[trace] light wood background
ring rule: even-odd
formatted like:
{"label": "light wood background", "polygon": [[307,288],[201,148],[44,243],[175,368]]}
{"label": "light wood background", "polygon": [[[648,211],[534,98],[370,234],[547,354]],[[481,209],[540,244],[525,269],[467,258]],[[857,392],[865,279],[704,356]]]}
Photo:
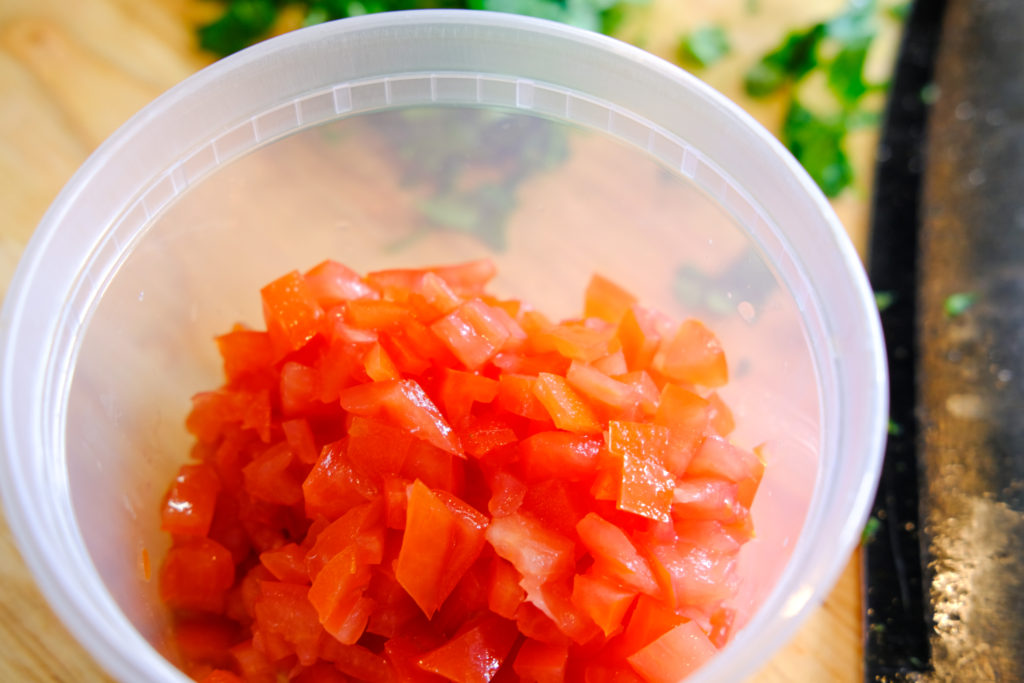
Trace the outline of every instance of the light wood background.
{"label": "light wood background", "polygon": [[[47,206],[90,152],[142,105],[211,60],[195,50],[191,26],[209,16],[214,8],[192,0],[0,0],[0,297],[5,293],[18,259]],[[624,36],[661,55],[672,59],[680,34],[708,20],[724,24],[734,44],[733,55],[700,75],[748,109],[770,129],[777,129],[783,110],[782,101],[752,102],[738,88],[743,70],[788,30],[827,15],[842,4],[836,0],[656,0],[624,27]],[[64,629],[38,592],[14,545],[9,531],[0,517],[0,681],[105,681],[109,679]],[[856,681],[862,679],[859,557],[853,556],[827,601],[813,613],[794,639],[753,678],[757,681]],[[860,131],[850,144],[859,184],[834,204],[859,249],[864,253],[870,178],[877,132]],[[886,25],[871,67],[882,75],[888,70],[899,27]]]}

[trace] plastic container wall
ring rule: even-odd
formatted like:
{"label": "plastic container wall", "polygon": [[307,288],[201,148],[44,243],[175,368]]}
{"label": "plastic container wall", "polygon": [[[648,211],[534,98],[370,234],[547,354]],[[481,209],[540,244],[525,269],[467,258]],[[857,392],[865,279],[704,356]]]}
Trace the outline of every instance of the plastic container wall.
{"label": "plastic container wall", "polygon": [[336,23],[285,36],[222,61],[164,95],[115,134],[71,181],[44,220],[24,257],[3,310],[2,402],[4,499],[10,524],[43,590],[65,622],[111,672],[124,680],[182,680],[165,654],[166,616],[138,565],[144,549],[157,564],[167,543],[159,531],[159,498],[190,445],[182,424],[191,394],[221,381],[213,337],[237,321],[259,324],[258,287],[285,271],[333,257],[361,271],[490,256],[499,264],[498,292],[528,299],[555,317],[577,310],[588,277],[600,271],[671,314],[701,316],[720,334],[734,374],[725,396],[737,414],[742,445],[767,444],[768,469],[754,512],[759,534],[740,559],[747,580],[736,604],[747,627],[694,680],[738,679],[769,657],[831,586],[859,536],[877,476],[886,414],[881,340],[872,298],[856,256],[815,186],[768,134],[701,83],[648,54],[600,36],[518,17],[462,12],[384,14]]}

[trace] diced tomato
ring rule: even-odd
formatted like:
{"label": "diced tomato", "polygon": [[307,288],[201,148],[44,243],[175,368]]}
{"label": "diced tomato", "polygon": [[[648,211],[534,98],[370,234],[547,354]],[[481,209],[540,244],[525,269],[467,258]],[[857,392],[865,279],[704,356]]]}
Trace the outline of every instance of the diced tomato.
{"label": "diced tomato", "polygon": [[254,606],[257,627],[264,634],[278,636],[290,645],[302,665],[309,665],[315,662],[318,655],[322,631],[314,609],[307,597],[307,586],[266,581],[260,584],[260,595]]}
{"label": "diced tomato", "polygon": [[521,576],[512,564],[499,557],[493,557],[491,565],[488,604],[489,609],[496,614],[508,619],[514,619],[517,610],[527,595],[520,585]]}
{"label": "diced tomato", "polygon": [[261,291],[264,318],[274,354],[275,359],[280,359],[288,353],[301,348],[318,334],[324,312],[301,274],[296,270],[265,286]]}
{"label": "diced tomato", "polygon": [[173,608],[219,613],[223,610],[227,591],[234,582],[235,569],[231,553],[220,544],[207,538],[197,537],[185,538],[174,545],[168,552],[159,574],[159,590],[161,599]]}
{"label": "diced tomato", "polygon": [[597,317],[611,323],[618,323],[636,301],[636,297],[621,287],[605,277],[596,274],[591,277],[585,292],[584,313],[585,317]]}
{"label": "diced tomato", "polygon": [[274,361],[274,352],[269,333],[237,327],[230,332],[215,338],[222,358],[225,376],[230,384],[248,377],[265,374]]}
{"label": "diced tomato", "polygon": [[657,316],[654,312],[639,306],[632,306],[623,316],[618,326],[617,335],[629,370],[636,371],[645,370],[650,367],[661,341],[661,336]]}
{"label": "diced tomato", "polygon": [[602,440],[598,437],[562,431],[543,431],[535,434],[520,442],[520,453],[523,469],[528,478],[534,481],[553,478],[559,478],[575,481],[585,480],[593,477],[597,467],[597,456],[603,445]]}
{"label": "diced tomato", "polygon": [[522,681],[537,683],[561,683],[565,680],[569,653],[567,645],[554,645],[534,640],[526,640],[520,648],[513,665],[514,670]]}
{"label": "diced tomato", "polygon": [[340,398],[341,406],[352,414],[384,420],[433,445],[454,454],[462,454],[462,449],[457,436],[435,405],[416,381],[406,379],[395,381],[376,382],[352,387],[343,391]]}
{"label": "diced tomato", "polygon": [[175,535],[206,536],[211,526],[221,485],[216,472],[210,465],[201,463],[181,467],[165,499],[161,515],[161,529]]}
{"label": "diced tomato", "polygon": [[618,527],[591,511],[578,523],[576,528],[582,543],[594,558],[594,571],[615,579],[625,585],[649,595],[659,595],[659,588],[648,561],[642,557],[627,535]]}
{"label": "diced tomato", "polygon": [[616,414],[629,418],[633,416],[639,407],[639,399],[633,387],[611,377],[592,366],[573,361],[566,375],[566,381],[586,399],[608,411],[612,411]]}
{"label": "diced tomato", "polygon": [[743,514],[738,498],[738,487],[735,483],[720,479],[705,477],[688,477],[677,482],[673,497],[673,514],[677,517],[728,522],[734,521]]}
{"label": "diced tomato", "polygon": [[669,432],[668,446],[665,452],[664,465],[674,476],[681,476],[689,464],[707,429],[710,415],[708,401],[696,394],[670,382],[664,386],[654,419],[655,423],[668,428]]}
{"label": "diced tomato", "polygon": [[764,472],[764,464],[757,455],[733,445],[723,438],[712,435],[705,439],[687,469],[687,476],[715,476],[724,478],[737,484],[737,500],[744,507],[749,509]]}
{"label": "diced tomato", "polygon": [[540,373],[533,387],[533,393],[559,429],[582,434],[592,434],[601,432],[601,424],[591,408],[572,388],[564,377],[549,373]]}
{"label": "diced tomato", "polygon": [[378,485],[369,477],[357,471],[348,460],[346,455],[347,438],[324,446],[319,459],[301,486],[307,516],[311,519],[321,516],[331,519],[337,518],[355,506],[376,496],[379,491]]}
{"label": "diced tomato", "polygon": [[617,506],[621,509],[658,521],[670,521],[674,479],[663,465],[668,433],[666,428],[651,424],[611,421],[608,430],[608,449],[610,453],[621,458],[622,476]]}
{"label": "diced tomato", "polygon": [[661,373],[673,380],[714,388],[724,385],[728,379],[728,372],[725,354],[717,337],[700,321],[690,319],[682,323],[675,335],[663,342],[659,347],[654,363]]}
{"label": "diced tomato", "polygon": [[489,683],[495,677],[515,643],[517,632],[514,622],[491,615],[482,618],[451,640],[420,659],[421,668],[438,674],[455,683]]}
{"label": "diced tomato", "polygon": [[376,298],[376,292],[360,278],[358,274],[343,264],[330,260],[326,260],[309,270],[304,277],[308,290],[317,301],[322,308],[327,309],[352,300],[368,298]]}
{"label": "diced tomato", "polygon": [[497,403],[502,410],[533,420],[546,421],[550,419],[547,411],[534,392],[538,378],[525,375],[515,374],[503,374],[499,376],[499,385],[497,397]]}
{"label": "diced tomato", "polygon": [[307,464],[315,464],[318,459],[320,451],[316,444],[316,440],[308,420],[304,418],[285,420],[281,421],[281,427],[290,450],[300,462]]}
{"label": "diced tomato", "polygon": [[244,467],[242,471],[246,488],[253,498],[267,502],[284,505],[294,505],[303,500],[302,481],[291,468],[294,457],[286,442],[281,442],[265,451],[250,463]]}
{"label": "diced tomato", "polygon": [[378,342],[373,344],[367,354],[364,360],[365,371],[371,380],[376,381],[396,380],[401,379],[401,375],[394,363]]}
{"label": "diced tomato", "polygon": [[304,601],[315,609],[319,622],[327,632],[342,644],[351,645],[356,643],[362,635],[374,605],[372,600],[365,597],[364,593],[370,582],[371,576],[369,565],[360,560],[358,548],[350,546],[332,557],[316,576],[308,590],[308,602]]}
{"label": "diced tomato", "polygon": [[275,578],[282,582],[301,584],[308,583],[309,579],[305,562],[305,550],[295,543],[290,543],[276,549],[265,551],[260,554],[260,561],[270,572]]}
{"label": "diced tomato", "polygon": [[446,368],[443,373],[439,394],[441,407],[450,424],[458,424],[469,415],[474,403],[489,403],[495,400],[498,394],[499,384],[497,380],[477,374]]}
{"label": "diced tomato", "polygon": [[432,324],[430,328],[434,333],[452,352],[468,370],[477,370],[503,348],[510,336],[509,331],[504,323],[489,306],[478,299],[474,299],[461,304],[458,308]]}
{"label": "diced tomato", "polygon": [[340,263],[325,261],[303,275],[292,272],[261,290],[267,332],[238,327],[217,339],[226,379],[222,388],[195,395],[186,426],[195,438],[192,463],[181,469],[161,506],[162,525],[174,538],[158,575],[159,593],[170,609],[184,672],[213,683],[325,682],[648,683],[680,679],[725,645],[733,628],[738,552],[754,533],[750,507],[764,471],[763,457],[727,442],[736,420],[715,389],[729,377],[723,351],[712,331],[693,319],[678,325],[598,274],[588,284],[581,318],[554,322],[519,301],[497,298],[484,290],[495,269],[491,261],[372,272],[364,278]]}
{"label": "diced tomato", "polygon": [[694,622],[687,622],[676,627],[628,658],[630,664],[648,683],[677,683],[700,667],[716,653],[716,648]]}
{"label": "diced tomato", "polygon": [[520,582],[526,593],[526,599],[552,620],[560,631],[571,640],[578,644],[583,644],[591,641],[600,636],[601,630],[586,612],[579,608],[571,599],[572,587],[568,578],[542,582],[532,576],[527,576]]}
{"label": "diced tomato", "polygon": [[613,635],[621,628],[624,617],[637,595],[637,591],[622,586],[598,573],[591,572],[586,574],[576,575],[573,583],[572,602],[600,627],[606,637]]}
{"label": "diced tomato", "polygon": [[231,666],[230,648],[238,639],[240,632],[239,624],[228,618],[210,615],[202,615],[179,619],[172,625],[176,646],[184,661],[190,665],[203,664],[226,668]]}
{"label": "diced tomato", "polygon": [[540,582],[571,575],[575,562],[575,551],[573,541],[544,527],[534,517],[518,512],[510,515],[493,519],[487,529],[486,538],[499,556],[509,561],[524,577],[531,577]]}
{"label": "diced tomato", "polygon": [[735,428],[735,422],[733,414],[729,407],[717,392],[712,392],[707,398],[709,406],[709,419],[712,428],[717,435],[724,437],[728,436]]}
{"label": "diced tomato", "polygon": [[418,479],[409,489],[405,530],[395,569],[396,579],[416,602],[427,617],[431,617],[476,559],[483,547],[486,518],[452,497],[439,497]]}
{"label": "diced tomato", "polygon": [[244,683],[244,680],[229,670],[221,669],[216,669],[200,679],[200,683]]}

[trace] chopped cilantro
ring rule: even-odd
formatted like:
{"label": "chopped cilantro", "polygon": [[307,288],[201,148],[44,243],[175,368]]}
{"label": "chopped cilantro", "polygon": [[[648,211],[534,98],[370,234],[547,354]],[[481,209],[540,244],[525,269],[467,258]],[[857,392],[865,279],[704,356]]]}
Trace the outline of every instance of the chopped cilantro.
{"label": "chopped cilantro", "polygon": [[717,25],[706,25],[698,28],[684,38],[680,45],[679,54],[681,61],[690,62],[702,67],[707,67],[717,62],[728,54],[731,48],[728,36],[723,28]]}
{"label": "chopped cilantro", "polygon": [[874,516],[870,516],[862,532],[862,538],[861,540],[863,546],[873,541],[881,526],[880,520]]}
{"label": "chopped cilantro", "polygon": [[888,422],[888,435],[896,437],[903,435],[903,429],[901,425],[890,418]]}
{"label": "chopped cilantro", "polygon": [[975,304],[977,298],[976,294],[969,292],[960,292],[949,295],[943,303],[943,309],[946,316],[952,318],[957,317],[963,314]]}
{"label": "chopped cilantro", "polygon": [[303,11],[303,25],[311,25],[346,17],[398,10],[441,8],[487,10],[527,15],[562,22],[586,29],[608,33],[616,29],[622,22],[628,5],[640,4],[649,0],[222,0],[223,13],[210,23],[197,28],[200,48],[221,56],[233,53],[268,36],[283,6],[300,6]]}
{"label": "chopped cilantro", "polygon": [[[746,92],[753,97],[764,97],[785,90],[791,100],[783,126],[782,140],[828,197],[835,197],[853,181],[853,173],[845,148],[846,135],[851,129],[878,123],[879,113],[863,110],[860,105],[866,94],[887,88],[888,84],[869,83],[865,77],[865,67],[869,51],[878,29],[876,0],[850,0],[843,11],[830,19],[788,33],[777,47],[766,54],[746,72],[744,84]],[[811,111],[798,100],[798,85],[813,73],[821,73],[835,101],[835,111],[827,114]]]}
{"label": "chopped cilantro", "polygon": [[895,296],[893,292],[887,291],[877,291],[874,293],[877,309],[878,307],[879,312],[883,312],[893,305],[895,300]]}
{"label": "chopped cilantro", "polygon": [[794,98],[784,121],[781,139],[828,197],[835,197],[852,181],[853,171],[844,148],[846,126],[843,116],[826,117],[813,113]]}

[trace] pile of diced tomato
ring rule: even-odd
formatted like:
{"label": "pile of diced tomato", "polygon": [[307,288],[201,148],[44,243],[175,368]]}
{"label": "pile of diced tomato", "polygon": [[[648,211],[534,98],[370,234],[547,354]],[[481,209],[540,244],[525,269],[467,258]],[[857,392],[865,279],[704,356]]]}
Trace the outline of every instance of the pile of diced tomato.
{"label": "pile of diced tomato", "polygon": [[749,510],[764,469],[760,457],[729,442],[734,417],[714,390],[727,382],[727,361],[717,337],[700,321],[672,322],[605,278],[594,276],[584,294],[583,317],[555,323],[520,301],[498,298],[486,292],[495,267],[488,260],[434,268],[371,272],[363,277],[341,264],[328,260],[306,273],[291,272],[261,289],[266,331],[237,327],[217,339],[227,381],[221,388],[196,395],[186,425],[196,440],[192,462],[181,467],[162,505],[162,526],[174,539],[159,572],[159,593],[174,615],[174,641],[186,672],[205,683],[389,681],[676,682],[704,664],[730,637],[737,553],[753,533]]}

